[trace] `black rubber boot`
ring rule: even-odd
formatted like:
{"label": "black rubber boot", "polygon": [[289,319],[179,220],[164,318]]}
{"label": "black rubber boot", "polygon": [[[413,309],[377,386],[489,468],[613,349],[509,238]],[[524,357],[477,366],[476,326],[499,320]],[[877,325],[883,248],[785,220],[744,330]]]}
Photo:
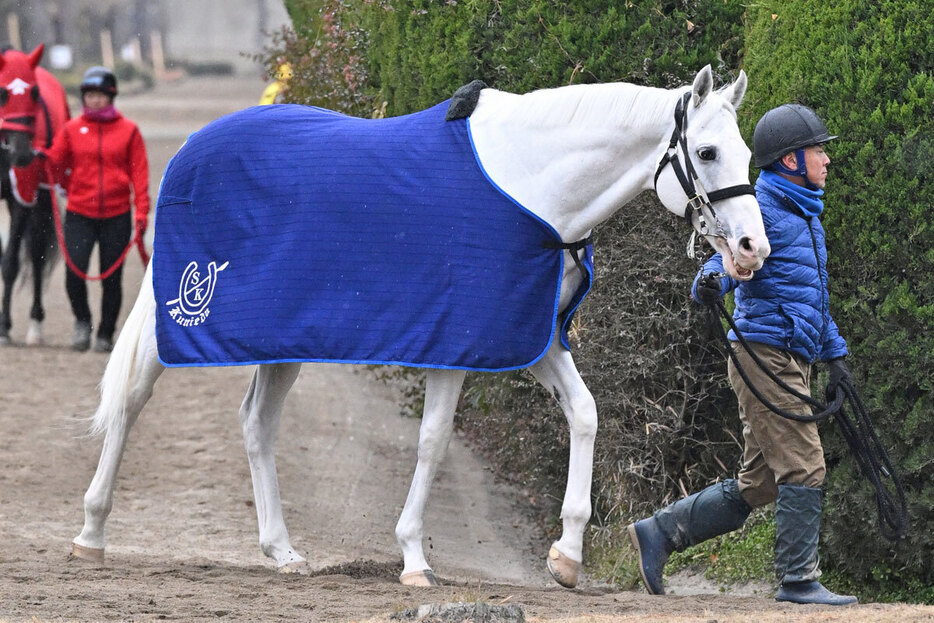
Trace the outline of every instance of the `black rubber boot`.
{"label": "black rubber boot", "polygon": [[800,485],[780,485],[776,504],[775,519],[776,525],[775,568],[780,587],[775,600],[805,604],[842,605],[856,604],[858,600],[855,596],[838,595],[826,589],[818,580],[821,574],[819,567],[818,546],[821,510],[821,490]]}
{"label": "black rubber boot", "polygon": [[731,479],[710,486],[703,490],[657,511],[653,516],[630,525],[628,529],[632,543],[640,557],[640,573],[649,594],[665,594],[662,575],[665,563],[672,552],[680,551],[719,535],[733,531],[742,526],[751,511],[751,507],[744,501],[739,492],[737,481]]}

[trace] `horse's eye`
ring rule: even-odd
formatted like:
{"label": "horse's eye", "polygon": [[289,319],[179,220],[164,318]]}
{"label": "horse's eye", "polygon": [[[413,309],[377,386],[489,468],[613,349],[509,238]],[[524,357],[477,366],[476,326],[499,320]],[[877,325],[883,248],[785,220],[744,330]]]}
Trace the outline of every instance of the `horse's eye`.
{"label": "horse's eye", "polygon": [[30,91],[30,94],[31,98],[34,102],[38,101],[40,94],[39,88],[38,85],[33,85]]}
{"label": "horse's eye", "polygon": [[710,161],[715,160],[717,156],[717,151],[715,147],[709,146],[703,146],[697,150],[697,154],[700,159],[704,161]]}

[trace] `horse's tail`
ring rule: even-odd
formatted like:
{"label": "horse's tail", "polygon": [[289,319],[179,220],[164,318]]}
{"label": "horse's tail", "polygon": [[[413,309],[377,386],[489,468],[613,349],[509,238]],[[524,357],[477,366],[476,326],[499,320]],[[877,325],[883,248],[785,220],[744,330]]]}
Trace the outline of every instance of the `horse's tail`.
{"label": "horse's tail", "polygon": [[46,290],[51,282],[51,274],[62,259],[62,256],[57,237],[53,234],[50,239],[45,251],[45,262],[43,266],[43,286]]}
{"label": "horse's tail", "polygon": [[107,364],[100,385],[101,400],[90,425],[89,434],[93,436],[105,432],[115,426],[124,424],[126,419],[126,409],[142,332],[147,326],[147,320],[155,314],[155,301],[152,280],[152,262],[150,262],[143,279],[137,299],[117,339]]}
{"label": "horse's tail", "polygon": [[[46,287],[51,281],[51,274],[62,260],[62,251],[60,248],[58,238],[55,231],[54,218],[51,223],[48,223],[49,230],[47,233],[47,246],[45,250],[45,262],[43,266],[44,273],[43,278],[43,283]],[[63,220],[65,208],[60,199],[53,199],[52,194],[58,192],[54,187],[48,188],[50,206],[50,210],[58,210]]]}

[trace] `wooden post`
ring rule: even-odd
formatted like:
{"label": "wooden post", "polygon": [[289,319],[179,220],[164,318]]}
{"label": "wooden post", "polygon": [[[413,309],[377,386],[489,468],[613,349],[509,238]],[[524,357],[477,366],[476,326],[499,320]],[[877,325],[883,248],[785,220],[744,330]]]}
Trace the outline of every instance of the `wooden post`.
{"label": "wooden post", "polygon": [[141,42],[139,37],[134,37],[130,43],[132,57],[133,57],[131,62],[135,65],[142,65],[142,49]]}
{"label": "wooden post", "polygon": [[12,12],[7,15],[7,25],[10,45],[17,50],[22,50],[22,42],[19,23],[18,14]]}
{"label": "wooden post", "polygon": [[101,54],[102,60],[102,64],[110,69],[114,69],[114,56],[111,32],[107,29],[103,29],[100,33]]}
{"label": "wooden post", "polygon": [[150,34],[151,42],[151,53],[153,69],[156,79],[160,80],[164,78],[165,74],[165,60],[161,37],[161,32],[157,30],[153,30]]}

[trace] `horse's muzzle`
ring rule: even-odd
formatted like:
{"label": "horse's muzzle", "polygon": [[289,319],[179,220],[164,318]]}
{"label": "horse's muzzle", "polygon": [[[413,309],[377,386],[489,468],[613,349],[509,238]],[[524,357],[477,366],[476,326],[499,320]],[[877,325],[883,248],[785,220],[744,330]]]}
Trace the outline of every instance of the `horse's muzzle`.
{"label": "horse's muzzle", "polygon": [[768,241],[765,237],[760,238],[752,236],[743,236],[739,240],[734,251],[734,259],[737,266],[745,269],[754,271],[760,269],[765,259],[770,253],[770,246]]}

